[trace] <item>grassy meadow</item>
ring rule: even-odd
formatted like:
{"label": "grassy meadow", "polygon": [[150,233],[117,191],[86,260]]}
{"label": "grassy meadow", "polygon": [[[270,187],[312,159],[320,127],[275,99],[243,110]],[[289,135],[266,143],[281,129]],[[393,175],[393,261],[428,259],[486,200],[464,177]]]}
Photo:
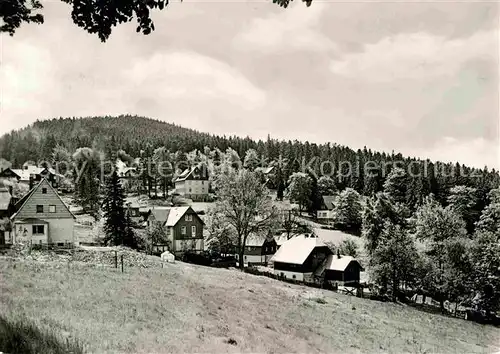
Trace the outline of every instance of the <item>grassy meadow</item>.
{"label": "grassy meadow", "polygon": [[492,353],[500,348],[500,331],[496,328],[426,313],[401,305],[376,302],[281,282],[265,277],[259,277],[232,270],[209,268],[181,263],[168,264],[162,269],[126,268],[124,274],[112,268],[97,268],[84,264],[44,263],[29,261],[5,262],[0,280],[0,312],[9,321],[22,317],[36,324],[41,331],[51,331],[63,341],[71,340],[81,344],[85,352],[100,353],[197,353],[342,353],[346,352],[437,353]]}

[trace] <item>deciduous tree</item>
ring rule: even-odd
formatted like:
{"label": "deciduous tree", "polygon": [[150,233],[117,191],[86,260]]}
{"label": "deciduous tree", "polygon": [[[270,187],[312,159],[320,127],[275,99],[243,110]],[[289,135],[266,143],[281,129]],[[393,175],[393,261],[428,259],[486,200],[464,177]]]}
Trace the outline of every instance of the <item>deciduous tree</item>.
{"label": "deciduous tree", "polygon": [[341,192],[335,205],[334,214],[334,222],[341,227],[347,229],[355,230],[359,230],[361,226],[362,222],[362,217],[361,213],[362,211],[361,198],[358,192],[351,188],[347,188]]}
{"label": "deciduous tree", "polygon": [[259,181],[253,172],[243,169],[237,171],[234,170],[220,176],[217,187],[218,200],[214,208],[214,212],[218,214],[217,216],[229,224],[236,236],[237,247],[239,256],[239,264],[240,268],[244,268],[243,256],[247,239],[250,234],[267,234],[272,226],[276,224],[277,212],[271,201],[268,197],[266,188]]}
{"label": "deciduous tree", "polygon": [[288,182],[288,195],[291,201],[293,201],[299,204],[299,210],[301,211],[309,207],[311,203],[310,197],[312,192],[312,187],[313,182],[311,177],[305,173],[300,172],[296,172],[291,175]]}

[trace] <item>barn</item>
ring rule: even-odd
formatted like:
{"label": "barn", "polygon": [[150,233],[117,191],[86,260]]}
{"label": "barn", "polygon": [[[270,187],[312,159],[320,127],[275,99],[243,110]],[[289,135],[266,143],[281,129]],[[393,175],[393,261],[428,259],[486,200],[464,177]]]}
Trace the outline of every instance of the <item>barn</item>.
{"label": "barn", "polygon": [[364,270],[360,263],[354,258],[350,256],[340,255],[341,254],[334,255],[332,254],[328,256],[325,266],[324,273],[324,281],[332,283],[336,283],[343,286],[354,286],[360,283],[360,272]]}

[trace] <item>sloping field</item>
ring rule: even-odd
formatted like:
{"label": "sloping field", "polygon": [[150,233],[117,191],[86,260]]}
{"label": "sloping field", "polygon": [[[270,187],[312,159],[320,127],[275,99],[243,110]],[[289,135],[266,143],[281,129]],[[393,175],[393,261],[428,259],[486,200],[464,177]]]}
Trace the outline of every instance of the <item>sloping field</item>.
{"label": "sloping field", "polygon": [[85,264],[43,263],[33,261],[9,262],[0,259],[4,266],[0,278],[0,311],[9,319],[23,315],[64,338],[77,338],[85,347],[85,352],[194,353],[332,353],[357,352],[370,353],[381,352],[404,353],[492,353],[499,347],[500,331],[496,328],[425,313],[400,305],[382,303],[289,284],[232,270],[208,268],[180,263],[166,264],[164,268],[143,269],[139,268],[125,268],[125,274],[116,269],[91,267]]}

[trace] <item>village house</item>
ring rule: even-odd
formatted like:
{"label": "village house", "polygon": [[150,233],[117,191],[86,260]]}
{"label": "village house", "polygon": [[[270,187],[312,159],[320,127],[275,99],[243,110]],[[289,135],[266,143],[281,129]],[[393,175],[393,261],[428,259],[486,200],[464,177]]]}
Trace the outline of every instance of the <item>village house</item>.
{"label": "village house", "polygon": [[335,283],[342,286],[354,286],[360,282],[360,272],[364,270],[360,263],[355,258],[337,253],[336,255],[332,254],[328,256],[323,269],[320,269],[314,274],[318,277],[322,277],[324,281],[331,284]]}
{"label": "village house", "polygon": [[329,221],[333,220],[334,216],[334,205],[336,197],[334,196],[322,196],[322,200],[321,207],[317,212],[317,218],[320,220]]}
{"label": "village house", "polygon": [[199,165],[185,170],[176,178],[175,182],[175,192],[184,197],[192,199],[194,201],[205,201],[208,196],[209,192],[209,179],[207,167],[201,164]]}
{"label": "village house", "polygon": [[4,170],[0,172],[0,181],[6,181],[18,183],[24,183],[29,186],[30,177],[29,173],[25,172],[21,169],[17,169],[5,168]]}
{"label": "village house", "polygon": [[151,233],[155,228],[160,227],[165,234],[166,244],[157,244],[153,245],[153,252],[159,252],[169,251],[177,257],[188,251],[194,252],[198,253],[204,251],[204,239],[203,234],[204,222],[192,208],[188,206],[182,207],[153,207],[150,212],[147,219],[147,227]]}
{"label": "village house", "polygon": [[[244,261],[243,259],[244,266],[259,265],[267,265],[270,260],[277,250],[277,244],[273,236],[271,235],[267,237],[255,235],[251,235],[246,238],[244,253]],[[234,257],[239,261],[239,255],[237,252]]]}
{"label": "village house", "polygon": [[142,206],[136,201],[125,200],[124,207],[125,215],[130,217],[133,222],[139,227],[147,226],[145,224],[152,208],[148,207]]}
{"label": "village house", "polygon": [[301,235],[290,239],[284,242],[272,259],[275,274],[288,279],[307,282],[314,282],[318,284],[322,284],[329,283],[330,285],[353,286],[360,283],[360,272],[364,270],[359,262],[355,258],[338,253],[335,255],[325,243],[315,236]]}
{"label": "village house", "polygon": [[313,235],[306,234],[293,237],[283,243],[271,260],[274,265],[274,274],[284,278],[298,280],[296,281],[314,282],[314,273],[326,260],[331,253],[329,247],[318,238]]}
{"label": "village house", "polygon": [[22,198],[15,204],[15,212],[10,219],[13,226],[13,235],[12,242],[29,242],[34,245],[37,244],[59,246],[78,245],[78,240],[75,239],[74,228],[75,217],[49,182],[44,178]]}
{"label": "village house", "polygon": [[273,183],[273,178],[276,168],[273,166],[269,167],[257,167],[254,172],[260,173],[262,174],[266,186],[271,189],[276,188],[276,187]]}

